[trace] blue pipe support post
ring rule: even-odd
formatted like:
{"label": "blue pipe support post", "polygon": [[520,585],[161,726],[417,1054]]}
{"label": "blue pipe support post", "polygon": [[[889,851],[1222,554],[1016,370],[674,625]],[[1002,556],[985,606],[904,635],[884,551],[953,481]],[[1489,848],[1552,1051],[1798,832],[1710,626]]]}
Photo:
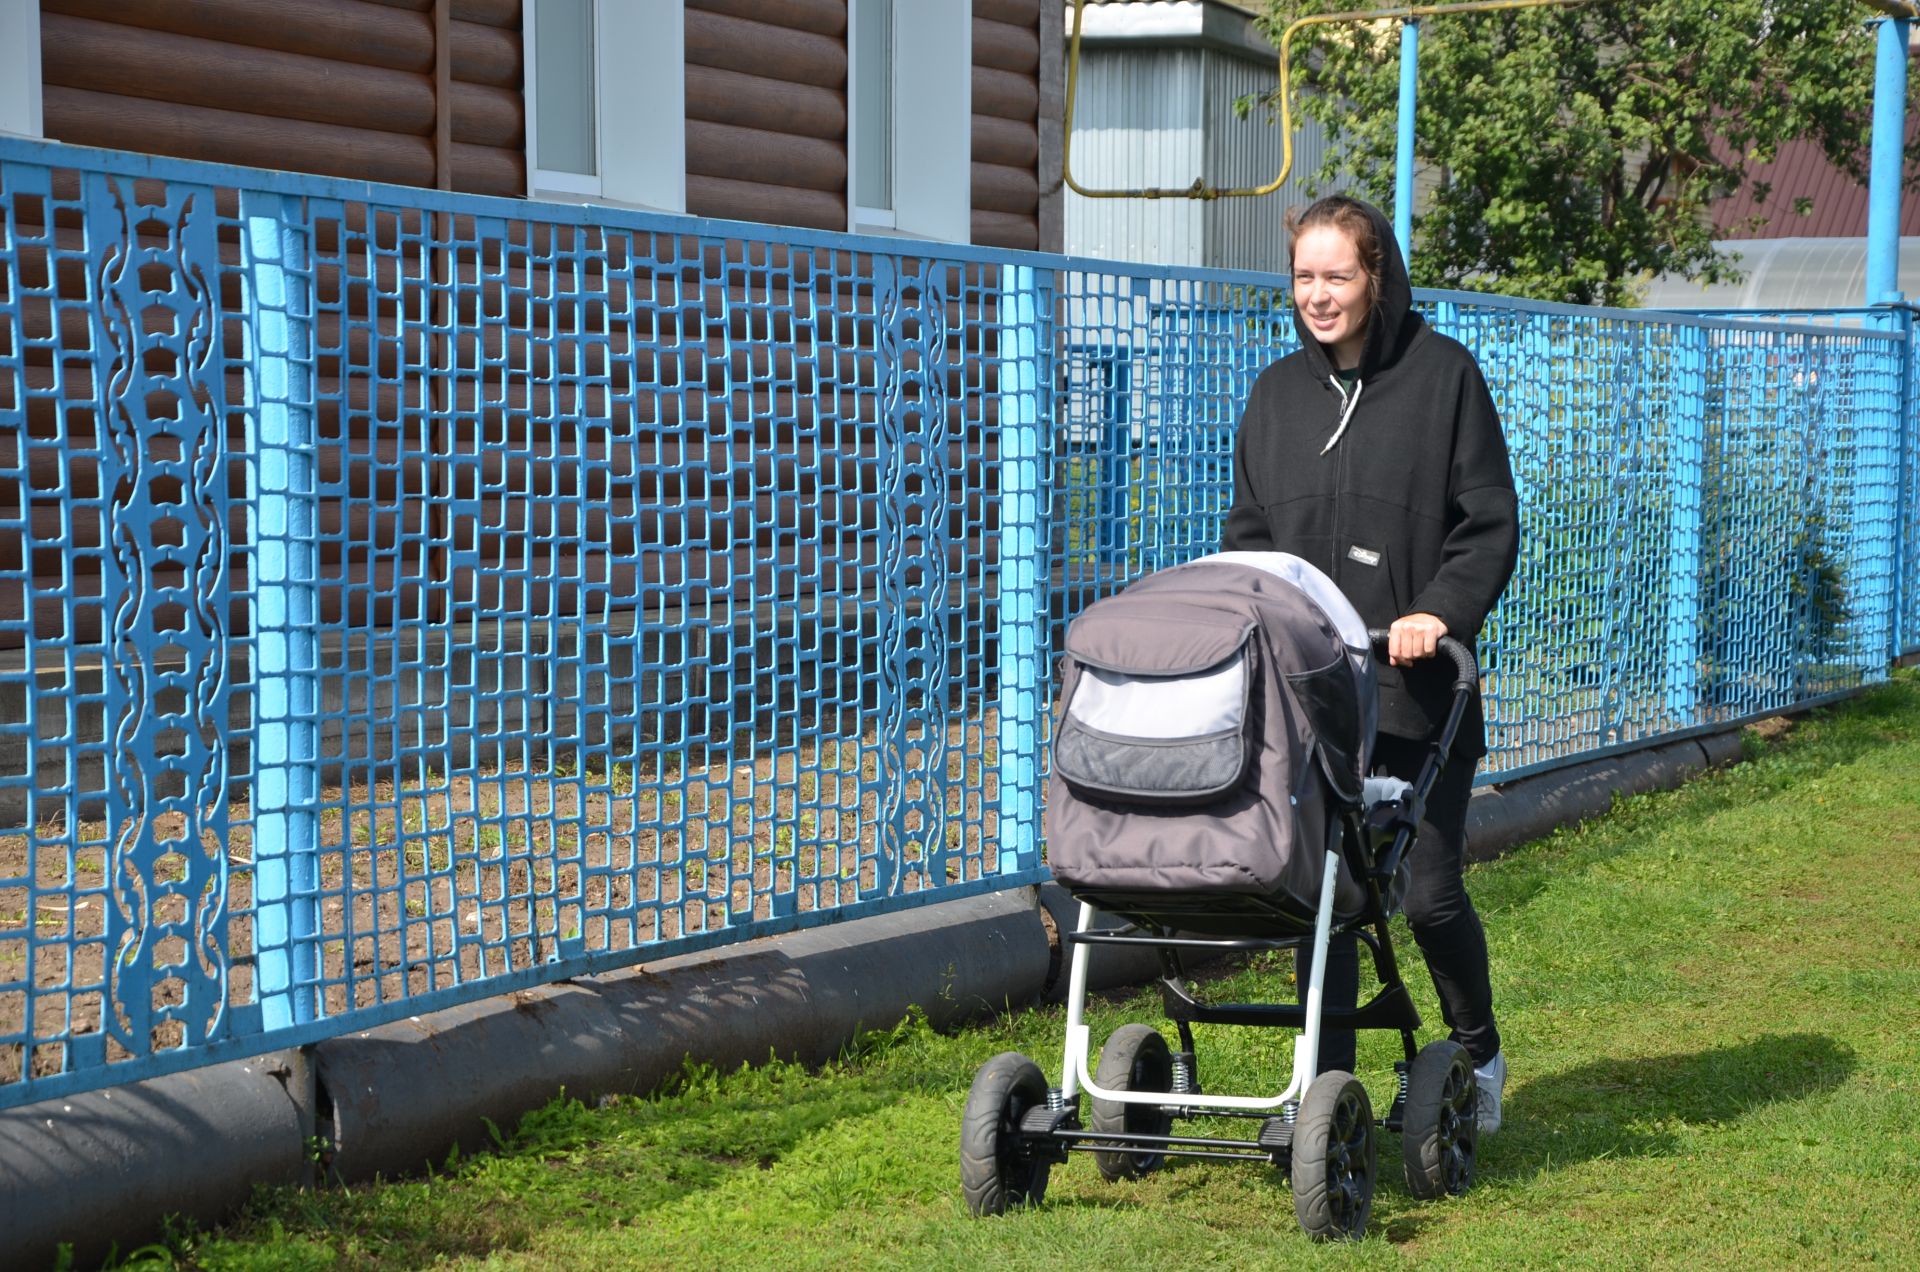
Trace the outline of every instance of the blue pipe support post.
{"label": "blue pipe support post", "polygon": [[1419,23],[1409,18],[1402,23],[1400,46],[1401,53],[1395,191],[1395,234],[1404,260],[1411,263],[1411,231],[1414,173],[1414,150],[1419,50]]}
{"label": "blue pipe support post", "polygon": [[[1879,20],[1871,148],[1866,297],[1867,306],[1898,305],[1905,299],[1899,288],[1900,217],[1903,191],[1907,67],[1911,19],[1890,16]],[[1908,601],[1904,593],[1909,562],[1903,541],[1894,557],[1895,653],[1899,655],[1909,635],[1901,629]],[[1901,406],[1904,431],[1915,427],[1915,387],[1910,365],[1903,369]],[[1911,316],[1888,311],[1885,326],[1912,335]],[[1901,438],[1902,462],[1911,445],[1911,438]],[[1908,491],[1907,474],[1903,469],[1901,493]]]}
{"label": "blue pipe support post", "polygon": [[256,747],[254,755],[255,946],[262,1025],[268,1031],[314,1020],[316,986],[318,806],[317,502],[312,370],[312,274],[299,200],[249,192],[244,201],[250,384],[248,498],[255,515],[249,552],[253,583],[252,630],[255,642]]}
{"label": "blue pipe support post", "polygon": [[1040,724],[1046,717],[1042,674],[1047,654],[1047,515],[1043,461],[1044,421],[1051,417],[1048,386],[1052,384],[1052,297],[1047,275],[1027,266],[1002,266],[999,389],[1001,514],[998,574],[998,758],[997,860],[999,874],[1019,873],[1039,866],[1039,792]]}
{"label": "blue pipe support post", "polygon": [[1901,302],[1898,277],[1909,29],[1910,19],[1888,17],[1878,21],[1878,44],[1872,129],[1866,298],[1867,306]]}

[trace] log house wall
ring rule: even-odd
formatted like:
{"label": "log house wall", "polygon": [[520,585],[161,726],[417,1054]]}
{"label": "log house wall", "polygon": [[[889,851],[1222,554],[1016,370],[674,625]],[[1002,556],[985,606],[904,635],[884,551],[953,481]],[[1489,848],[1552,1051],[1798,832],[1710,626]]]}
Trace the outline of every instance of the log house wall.
{"label": "log house wall", "polygon": [[[41,27],[45,133],[58,141],[188,158],[498,195],[522,195],[526,190],[520,0],[153,0],[42,0]],[[436,92],[436,19],[448,31],[448,92]],[[436,129],[450,124],[450,154],[436,155]]]}

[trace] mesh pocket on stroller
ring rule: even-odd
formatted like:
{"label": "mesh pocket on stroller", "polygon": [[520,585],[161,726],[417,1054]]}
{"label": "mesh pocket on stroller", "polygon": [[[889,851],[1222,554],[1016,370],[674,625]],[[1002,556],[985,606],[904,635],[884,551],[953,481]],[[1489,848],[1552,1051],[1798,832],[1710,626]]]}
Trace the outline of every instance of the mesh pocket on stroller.
{"label": "mesh pocket on stroller", "polygon": [[1147,657],[1096,663],[1083,640],[1069,692],[1064,695],[1054,742],[1054,772],[1077,791],[1092,798],[1169,805],[1202,804],[1226,794],[1244,782],[1254,748],[1252,689],[1259,679],[1253,625],[1239,616],[1170,605],[1157,622],[1163,627],[1182,626],[1179,642],[1162,640]]}

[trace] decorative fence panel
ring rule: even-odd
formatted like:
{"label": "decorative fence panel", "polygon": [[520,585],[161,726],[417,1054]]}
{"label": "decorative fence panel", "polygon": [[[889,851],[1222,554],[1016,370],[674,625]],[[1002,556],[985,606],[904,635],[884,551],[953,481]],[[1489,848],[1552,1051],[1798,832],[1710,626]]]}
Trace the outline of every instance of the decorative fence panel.
{"label": "decorative fence panel", "polygon": [[[459,196],[0,139],[0,1106],[318,1038],[528,984],[1044,877],[1039,828],[1053,657],[1067,618],[1135,576],[1214,550],[1231,492],[1232,433],[1253,377],[1295,341],[1283,280]],[[1438,292],[1420,297],[1435,325],[1475,350],[1504,415],[1526,526],[1521,572],[1482,638],[1494,751],[1482,775],[1499,778],[1811,701],[1873,682],[1915,637],[1910,333],[1809,316],[1772,323],[1578,309]]]}

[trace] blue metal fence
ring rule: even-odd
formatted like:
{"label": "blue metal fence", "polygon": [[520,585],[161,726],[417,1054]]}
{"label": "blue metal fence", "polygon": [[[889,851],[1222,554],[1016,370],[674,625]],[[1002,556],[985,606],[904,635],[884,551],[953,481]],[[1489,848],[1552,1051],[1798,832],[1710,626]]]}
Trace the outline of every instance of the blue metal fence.
{"label": "blue metal fence", "polygon": [[[451,195],[0,140],[0,1089],[0,1106],[322,1037],[518,986],[1042,877],[1039,809],[1054,650],[1067,617],[1137,574],[1213,550],[1229,498],[1232,431],[1253,376],[1294,341],[1280,280]],[[1507,424],[1527,529],[1521,572],[1484,634],[1494,779],[1818,699],[1876,679],[1916,639],[1911,334],[1818,315],[1768,323],[1579,309],[1435,292],[1420,303],[1479,356]]]}

